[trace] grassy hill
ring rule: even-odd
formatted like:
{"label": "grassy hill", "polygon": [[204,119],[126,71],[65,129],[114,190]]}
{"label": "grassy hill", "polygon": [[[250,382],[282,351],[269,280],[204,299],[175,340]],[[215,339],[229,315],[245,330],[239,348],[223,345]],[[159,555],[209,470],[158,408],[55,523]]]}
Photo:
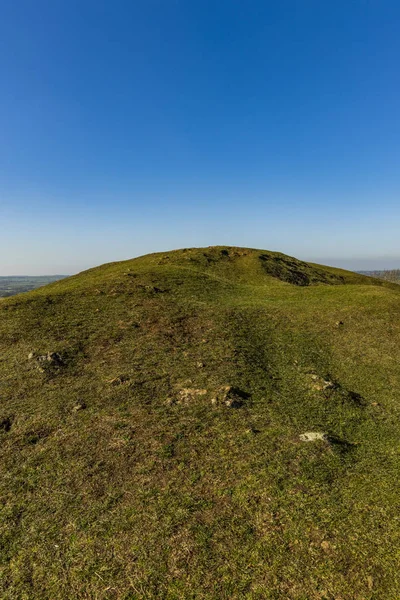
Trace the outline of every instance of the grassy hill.
{"label": "grassy hill", "polygon": [[[0,597],[6,599],[196,599],[397,600],[400,596],[399,556],[400,322],[400,286],[341,270],[305,263],[281,254],[241,248],[215,247],[154,254],[128,261],[105,265],[0,303]],[[321,438],[307,443],[300,438],[309,431]]]}

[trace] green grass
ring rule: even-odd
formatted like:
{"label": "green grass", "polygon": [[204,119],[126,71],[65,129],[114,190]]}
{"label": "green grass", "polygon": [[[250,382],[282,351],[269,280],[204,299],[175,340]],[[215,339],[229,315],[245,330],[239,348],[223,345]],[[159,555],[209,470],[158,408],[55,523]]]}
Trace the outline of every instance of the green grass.
{"label": "green grass", "polygon": [[[337,269],[312,265],[278,254],[238,248],[218,247],[155,254],[90,270],[29,293],[0,301],[0,536],[0,597],[6,600],[103,599],[194,599],[397,600],[400,596],[399,460],[400,418],[400,287]],[[240,409],[210,402],[228,384],[244,395]],[[298,436],[307,431],[321,431],[330,436],[330,442],[303,443]],[[36,360],[49,352],[59,353],[63,363]],[[180,390],[208,390],[181,401]],[[322,381],[332,382],[325,390]]]}

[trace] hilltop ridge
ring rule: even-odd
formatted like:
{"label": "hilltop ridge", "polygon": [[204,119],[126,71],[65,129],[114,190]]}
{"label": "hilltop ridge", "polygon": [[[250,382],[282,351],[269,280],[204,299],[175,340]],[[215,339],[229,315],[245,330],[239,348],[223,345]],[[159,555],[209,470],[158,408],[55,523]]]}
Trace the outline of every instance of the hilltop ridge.
{"label": "hilltop ridge", "polygon": [[169,268],[186,269],[211,273],[226,279],[238,282],[248,282],[254,285],[265,285],[271,282],[270,277],[286,283],[302,286],[325,284],[337,285],[342,284],[383,285],[382,281],[357,273],[333,267],[329,267],[313,263],[308,263],[282,253],[247,248],[224,246],[212,246],[205,248],[187,248],[165,252],[159,252],[142,256],[129,260],[107,263],[100,266],[91,268],[59,282],[58,286],[48,289],[71,289],[76,285],[90,285],[97,279],[104,279],[104,282],[110,281],[113,276],[117,277],[129,269],[133,270],[137,268],[143,272],[147,269],[156,270],[161,274]]}

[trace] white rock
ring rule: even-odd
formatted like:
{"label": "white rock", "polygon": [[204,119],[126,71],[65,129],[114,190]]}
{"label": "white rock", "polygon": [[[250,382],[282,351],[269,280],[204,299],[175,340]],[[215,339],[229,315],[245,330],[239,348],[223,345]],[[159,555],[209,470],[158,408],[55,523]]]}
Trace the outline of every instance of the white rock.
{"label": "white rock", "polygon": [[318,440],[327,441],[328,437],[325,433],[321,432],[307,432],[305,433],[300,435],[299,437],[301,441],[310,442],[316,441]]}

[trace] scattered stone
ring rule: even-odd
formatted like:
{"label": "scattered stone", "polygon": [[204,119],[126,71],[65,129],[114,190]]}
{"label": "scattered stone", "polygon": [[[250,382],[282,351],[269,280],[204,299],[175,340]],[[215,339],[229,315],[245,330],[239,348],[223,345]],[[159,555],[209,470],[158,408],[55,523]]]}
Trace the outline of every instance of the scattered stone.
{"label": "scattered stone", "polygon": [[[56,352],[48,352],[47,354],[41,355],[36,356],[36,357],[37,362],[42,363],[47,362],[59,365],[63,364],[63,361],[60,355]],[[28,359],[32,359],[35,358],[35,356],[33,352],[28,355]]]}
{"label": "scattered stone", "polygon": [[63,364],[63,361],[60,355],[56,352],[49,352],[46,357],[47,361],[53,363],[60,365]]}
{"label": "scattered stone", "polygon": [[196,365],[198,369],[199,368],[204,368],[205,366],[205,364],[203,362],[199,361],[198,361]]}
{"label": "scattered stone", "polygon": [[36,368],[42,373],[46,371],[50,367],[56,367],[63,366],[64,362],[60,354],[56,352],[49,352],[46,354],[41,355],[37,355],[33,352],[28,353],[28,360],[35,360],[37,364],[36,363]]}
{"label": "scattered stone", "polygon": [[261,432],[257,429],[253,427],[248,427],[250,428],[246,429],[245,433],[251,435],[255,435]]}
{"label": "scattered stone", "polygon": [[307,442],[312,442],[320,440],[323,441],[329,441],[328,435],[322,432],[307,432],[299,435],[299,439],[302,441]]}
{"label": "scattered stone", "polygon": [[335,382],[328,380],[324,380],[323,383],[323,390],[334,389],[337,387],[335,383]]}
{"label": "scattered stone", "polygon": [[189,404],[195,400],[200,396],[203,396],[207,394],[207,389],[188,388],[184,388],[179,391],[177,395],[174,403],[181,404]]}
{"label": "scattered stone", "polygon": [[[250,395],[230,385],[226,385],[218,388],[211,399],[211,403],[215,406],[226,406],[230,408],[237,408],[241,407],[249,396]],[[171,406],[176,404],[187,405],[208,394],[208,390],[199,388],[185,387],[179,390],[175,395],[166,399],[164,404]]]}
{"label": "scattered stone", "polygon": [[83,402],[79,402],[73,407],[73,411],[76,412],[77,412],[86,408],[86,403],[82,401]]}
{"label": "scattered stone", "polygon": [[337,386],[333,381],[326,379],[323,378],[316,374],[312,374],[311,376],[312,382],[313,380],[312,386],[315,390],[319,391],[323,391],[331,389],[335,389]]}
{"label": "scattered stone", "polygon": [[242,406],[244,402],[250,395],[240,390],[229,385],[225,386],[221,386],[217,391],[216,395],[211,399],[211,403],[216,406],[221,405],[225,405],[230,408],[238,408]]}
{"label": "scattered stone", "polygon": [[367,405],[365,398],[360,394],[356,392],[349,390],[344,387],[337,381],[332,380],[328,378],[326,379],[314,373],[308,373],[311,380],[310,384],[313,389],[320,392],[331,392],[333,391],[339,394],[347,401],[361,408]]}
{"label": "scattered stone", "polygon": [[327,541],[325,540],[321,542],[321,548],[326,552],[328,552],[330,549],[330,543]]}
{"label": "scattered stone", "polygon": [[340,327],[344,326],[344,322],[340,320],[335,323],[336,327]]}

